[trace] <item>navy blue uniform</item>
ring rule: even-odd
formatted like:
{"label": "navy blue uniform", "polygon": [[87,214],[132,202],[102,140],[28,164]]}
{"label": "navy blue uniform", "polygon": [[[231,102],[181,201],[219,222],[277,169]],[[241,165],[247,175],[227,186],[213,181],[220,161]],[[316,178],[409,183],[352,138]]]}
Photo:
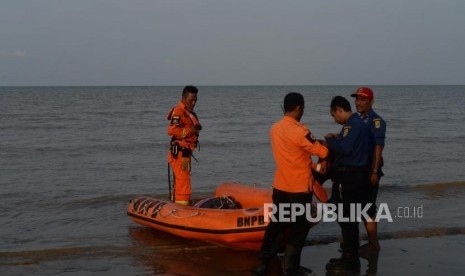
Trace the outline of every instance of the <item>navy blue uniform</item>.
{"label": "navy blue uniform", "polygon": [[[373,150],[374,152],[374,147],[378,145],[384,147],[385,143],[386,131],[386,124],[384,120],[372,109],[362,116],[361,117],[362,119],[368,127],[372,136],[373,146]],[[366,202],[372,204],[367,213],[371,217],[375,217],[377,209],[376,204],[378,189],[379,185],[369,185],[367,189],[367,195]],[[380,167],[378,170],[378,175],[379,179],[385,174],[382,172],[383,160],[382,158],[381,161]],[[373,163],[370,160],[369,164]]]}
{"label": "navy blue uniform", "polygon": [[[382,117],[381,117],[375,112],[374,113],[373,108],[361,117],[362,119],[368,127],[372,136],[373,148],[377,145],[384,147],[385,143],[386,131],[386,124]],[[379,168],[379,172],[381,172],[381,168]],[[382,176],[382,173],[379,175]]]}
{"label": "navy blue uniform", "polygon": [[[343,203],[343,216],[346,218],[350,217],[350,204],[355,203],[363,204],[366,199],[366,191],[369,184],[367,176],[369,168],[367,165],[371,161],[373,152],[372,137],[368,128],[358,114],[353,114],[343,126],[339,135],[335,138],[325,138],[334,159],[332,167],[333,182],[332,197],[332,202],[336,204]],[[343,250],[358,255],[359,239],[359,235],[358,222],[339,222],[342,231],[343,243]]]}
{"label": "navy blue uniform", "polygon": [[364,167],[371,161],[372,155],[373,142],[367,126],[357,114],[352,114],[352,115],[343,126],[342,129],[337,138],[326,138],[326,140],[328,147],[334,155],[333,165],[335,168],[340,167]]}
{"label": "navy blue uniform", "polygon": [[374,112],[372,108],[371,110],[361,117],[365,123],[366,123],[374,137],[374,141],[375,145],[379,145],[384,146],[385,142],[386,128],[386,124],[382,117],[381,117],[375,112]]}

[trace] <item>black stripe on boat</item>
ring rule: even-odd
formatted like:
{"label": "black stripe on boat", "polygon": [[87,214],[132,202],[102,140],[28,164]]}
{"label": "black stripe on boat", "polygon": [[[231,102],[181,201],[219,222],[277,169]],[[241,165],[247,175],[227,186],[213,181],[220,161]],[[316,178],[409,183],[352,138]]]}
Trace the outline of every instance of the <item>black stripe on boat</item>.
{"label": "black stripe on boat", "polygon": [[189,227],[178,225],[171,224],[158,221],[142,216],[128,212],[127,213],[128,215],[135,218],[143,220],[148,222],[170,228],[188,231],[194,232],[214,234],[221,234],[242,233],[264,231],[266,228],[266,226],[257,227],[251,228],[246,228],[226,229],[222,230],[208,229]]}

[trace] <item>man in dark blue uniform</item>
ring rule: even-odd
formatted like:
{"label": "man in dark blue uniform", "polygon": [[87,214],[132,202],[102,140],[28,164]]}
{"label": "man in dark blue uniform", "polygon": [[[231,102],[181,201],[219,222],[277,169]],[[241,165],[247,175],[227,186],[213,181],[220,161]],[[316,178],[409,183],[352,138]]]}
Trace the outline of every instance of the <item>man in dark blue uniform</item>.
{"label": "man in dark blue uniform", "polygon": [[377,223],[374,219],[376,216],[376,202],[380,178],[384,175],[382,171],[383,162],[382,153],[384,148],[386,132],[386,123],[372,108],[374,101],[374,96],[372,90],[367,87],[359,87],[355,93],[351,95],[355,100],[356,109],[362,119],[369,128],[374,142],[373,149],[373,157],[369,165],[369,177],[370,184],[368,187],[366,197],[366,202],[372,204],[367,213],[373,221],[368,221],[364,220],[365,227],[367,232],[368,240],[368,244],[361,247],[361,251],[367,249],[376,252],[380,250],[380,247],[377,234]]}
{"label": "man in dark blue uniform", "polygon": [[[342,203],[343,213],[344,218],[350,218],[350,204],[363,204],[368,182],[367,176],[368,172],[368,163],[371,159],[372,149],[372,143],[369,129],[358,114],[352,113],[350,104],[346,98],[340,96],[336,96],[331,100],[330,111],[331,115],[337,123],[343,125],[339,134],[330,133],[325,136],[326,143],[333,155],[332,175],[333,179],[332,202],[336,204]],[[348,274],[352,273],[357,274],[360,270],[360,261],[358,256],[359,238],[358,222],[355,221],[341,222],[339,217],[338,222],[341,228],[343,241],[342,246],[342,258],[330,261],[326,267],[328,273],[341,273]]]}

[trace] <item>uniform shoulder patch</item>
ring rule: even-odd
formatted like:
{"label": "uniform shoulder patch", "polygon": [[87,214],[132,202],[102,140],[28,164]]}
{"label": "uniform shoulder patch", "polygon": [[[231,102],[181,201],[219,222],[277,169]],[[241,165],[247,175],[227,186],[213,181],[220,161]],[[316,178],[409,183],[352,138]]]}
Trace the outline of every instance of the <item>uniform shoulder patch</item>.
{"label": "uniform shoulder patch", "polygon": [[308,141],[312,143],[315,143],[317,140],[314,135],[310,132],[305,136]]}
{"label": "uniform shoulder patch", "polygon": [[351,128],[350,126],[344,126],[343,131],[343,135],[341,136],[346,137],[347,136]]}
{"label": "uniform shoulder patch", "polygon": [[178,115],[173,115],[171,119],[171,125],[179,125],[180,123],[180,116]]}

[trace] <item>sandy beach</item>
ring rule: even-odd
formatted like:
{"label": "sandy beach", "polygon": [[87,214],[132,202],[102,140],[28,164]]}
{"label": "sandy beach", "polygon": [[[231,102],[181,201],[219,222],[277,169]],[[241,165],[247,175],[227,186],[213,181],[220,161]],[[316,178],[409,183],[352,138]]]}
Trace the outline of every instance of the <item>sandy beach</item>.
{"label": "sandy beach", "polygon": [[[168,235],[161,235],[159,240],[145,239],[153,235],[153,231],[136,229],[135,234],[139,238],[132,247],[83,248],[46,250],[1,254],[2,275],[45,275],[65,273],[69,275],[251,275],[250,270],[256,266],[258,253],[248,251],[240,251],[212,245],[197,241],[192,241]],[[462,275],[465,267],[463,260],[463,252],[465,252],[465,234],[454,235],[381,240],[382,248],[378,256],[372,256],[368,259],[361,258],[361,275]],[[339,242],[334,242],[329,244],[311,245],[303,248],[301,264],[313,270],[313,275],[326,275],[325,266],[329,259],[339,256]],[[281,275],[280,260],[277,258],[272,261],[268,275]]]}
{"label": "sandy beach", "polygon": [[[463,261],[463,252],[465,252],[465,234],[454,235],[408,238],[397,238],[380,241],[382,248],[378,255],[373,255],[366,258],[361,258],[361,275],[462,275],[465,268]],[[162,275],[252,275],[249,271],[256,266],[258,254],[254,252],[240,251],[223,248],[214,248],[206,246],[190,250],[186,248],[183,252],[184,260],[188,259],[188,263],[182,263],[173,259],[166,260],[165,264],[169,264],[166,270],[157,270],[160,259],[152,258],[152,272]],[[339,257],[339,242],[335,242],[328,244],[304,246],[301,259],[302,265],[312,270],[314,275],[326,275],[325,267],[330,258]],[[281,261],[277,258],[272,261],[268,275],[281,275]],[[145,266],[151,263],[146,255],[144,262]],[[362,240],[361,244],[367,242]]]}
{"label": "sandy beach", "polygon": [[[379,253],[379,256],[372,255],[368,260],[361,257],[361,275],[462,275],[465,268],[463,260],[463,252],[465,252],[465,235],[455,235],[451,236],[441,236],[425,238],[424,237],[403,239],[381,240],[382,249]],[[302,256],[302,264],[312,269],[318,275],[325,275],[325,266],[329,259],[338,256],[337,251],[339,247],[339,243],[333,243],[328,245],[322,245],[308,246],[304,248]]]}

